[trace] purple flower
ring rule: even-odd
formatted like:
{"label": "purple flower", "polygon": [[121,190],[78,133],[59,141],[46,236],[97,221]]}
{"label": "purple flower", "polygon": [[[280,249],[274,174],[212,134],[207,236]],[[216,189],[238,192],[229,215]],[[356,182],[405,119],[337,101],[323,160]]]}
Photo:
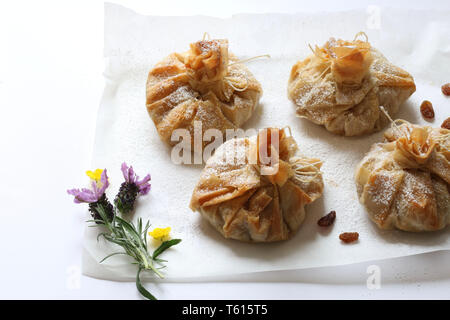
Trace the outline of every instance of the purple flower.
{"label": "purple flower", "polygon": [[102,197],[109,185],[107,173],[107,169],[103,170],[99,183],[100,185],[99,187],[96,181],[92,181],[92,190],[84,188],[80,189],[75,189],[67,190],[68,194],[73,195],[75,203],[94,203],[98,201]]}
{"label": "purple flower", "polygon": [[122,164],[121,168],[125,181],[130,184],[135,184],[139,189],[139,194],[141,195],[145,195],[150,191],[151,187],[150,183],[148,182],[152,179],[151,178],[150,174],[148,174],[141,180],[139,180],[139,178],[134,171],[132,166],[128,167],[126,163],[122,163]]}

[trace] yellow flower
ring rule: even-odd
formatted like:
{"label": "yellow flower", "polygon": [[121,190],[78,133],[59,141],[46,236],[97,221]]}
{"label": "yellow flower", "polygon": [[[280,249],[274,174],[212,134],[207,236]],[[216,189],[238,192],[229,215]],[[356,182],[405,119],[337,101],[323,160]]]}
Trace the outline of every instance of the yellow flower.
{"label": "yellow flower", "polygon": [[151,236],[155,239],[158,240],[162,240],[167,237],[168,237],[171,230],[170,226],[166,228],[156,228],[152,231],[148,233]]}
{"label": "yellow flower", "polygon": [[94,172],[89,170],[87,172],[86,170],[86,175],[93,180],[96,180],[94,181],[99,182],[101,178],[101,175],[103,171],[102,169],[96,169]]}

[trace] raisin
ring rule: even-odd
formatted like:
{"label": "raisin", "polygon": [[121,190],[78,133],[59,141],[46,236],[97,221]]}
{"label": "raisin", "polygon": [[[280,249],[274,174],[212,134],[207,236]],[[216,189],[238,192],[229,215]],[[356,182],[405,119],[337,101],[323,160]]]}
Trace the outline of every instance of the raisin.
{"label": "raisin", "polygon": [[334,210],[330,212],[329,213],[318,220],[317,224],[322,227],[327,227],[331,225],[332,225],[335,220],[336,216],[336,212]]}
{"label": "raisin", "polygon": [[423,117],[427,119],[432,119],[436,116],[435,115],[432,103],[430,101],[426,100],[424,101],[423,101],[420,107],[420,110]]}
{"label": "raisin", "polygon": [[450,117],[445,120],[444,121],[441,126],[443,128],[450,130]]}
{"label": "raisin", "polygon": [[358,240],[359,236],[359,233],[355,232],[344,232],[339,235],[340,240],[344,242],[345,243],[350,243],[355,241]]}
{"label": "raisin", "polygon": [[450,83],[448,83],[443,85],[442,85],[441,89],[443,94],[447,96],[450,96]]}

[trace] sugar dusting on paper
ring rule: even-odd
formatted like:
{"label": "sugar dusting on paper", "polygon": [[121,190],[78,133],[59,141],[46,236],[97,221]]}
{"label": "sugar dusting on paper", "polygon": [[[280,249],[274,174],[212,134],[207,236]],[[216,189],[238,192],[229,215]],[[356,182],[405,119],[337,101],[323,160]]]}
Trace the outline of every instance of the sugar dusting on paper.
{"label": "sugar dusting on paper", "polygon": [[[93,163],[94,167],[107,168],[111,178],[110,196],[114,196],[122,179],[120,169],[121,162],[132,163],[137,172],[150,172],[152,176],[152,189],[148,196],[139,199],[135,218],[149,219],[153,227],[172,227],[173,236],[184,240],[164,257],[171,262],[164,271],[168,280],[186,279],[192,281],[205,277],[224,276],[243,273],[339,265],[408,255],[450,248],[450,230],[421,234],[379,230],[369,219],[358,201],[354,179],[354,168],[373,144],[382,140],[382,132],[362,137],[347,138],[333,135],[321,127],[295,116],[295,106],[287,99],[287,83],[292,65],[309,54],[308,43],[322,45],[329,37],[353,39],[356,33],[362,30],[366,32],[372,45],[380,50],[390,61],[411,73],[415,78],[417,90],[394,118],[403,118],[413,123],[426,124],[419,112],[420,102],[425,99],[432,101],[436,112],[436,118],[432,125],[439,126],[448,115],[449,101],[442,94],[440,88],[450,73],[450,48],[448,12],[423,12],[383,11],[381,29],[367,31],[365,11],[356,11],[317,15],[295,14],[238,15],[227,20],[208,17],[150,17],[142,16],[120,6],[107,4],[105,20],[105,55],[108,61],[105,73],[108,79],[99,111]],[[307,217],[296,236],[287,242],[266,244],[249,244],[225,239],[196,213],[188,208],[192,191],[203,167],[198,165],[174,165],[170,159],[170,148],[161,141],[145,107],[145,87],[148,71],[170,53],[186,51],[190,43],[201,39],[205,30],[214,38],[228,38],[231,50],[240,59],[269,53],[272,58],[252,61],[246,64],[261,84],[264,92],[260,105],[243,129],[290,126],[301,151],[306,156],[322,159],[325,190],[321,199],[306,207]],[[96,242],[96,228],[87,228],[84,239],[83,272],[93,277],[116,280],[134,280],[135,272],[126,257],[116,256],[100,265],[98,261],[115,249],[102,241]],[[326,234],[317,225],[317,220],[332,209],[336,211],[336,222]],[[341,232],[359,232],[359,243],[349,246],[343,245],[338,237]],[[190,93],[181,91],[176,94],[176,100],[185,98]],[[413,23],[419,15],[421,25]]]}

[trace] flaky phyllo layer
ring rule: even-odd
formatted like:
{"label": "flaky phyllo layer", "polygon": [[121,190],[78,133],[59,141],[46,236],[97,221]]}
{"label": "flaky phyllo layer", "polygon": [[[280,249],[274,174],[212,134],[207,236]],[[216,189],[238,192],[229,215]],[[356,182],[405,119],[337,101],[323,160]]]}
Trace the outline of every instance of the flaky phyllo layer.
{"label": "flaky phyllo layer", "polygon": [[450,130],[410,124],[404,121],[396,121],[391,128],[385,132],[385,142],[375,144],[356,169],[356,183],[360,201],[366,208],[370,218],[382,229],[390,229],[395,228],[407,231],[432,231],[442,229],[450,223]]}
{"label": "flaky phyllo layer", "polygon": [[296,105],[298,116],[309,120],[317,124],[324,125],[326,129],[336,134],[348,136],[360,135],[378,131],[388,123],[388,119],[379,111],[379,106],[383,106],[391,116],[398,111],[399,107],[415,90],[414,80],[410,74],[392,64],[377,50],[371,46],[367,39],[350,41],[331,39],[321,47],[311,48],[313,53],[304,60],[297,63],[292,68],[288,86],[288,96]]}
{"label": "flaky phyllo layer", "polygon": [[227,129],[236,129],[249,119],[255,109],[262,94],[262,88],[250,72],[233,54],[228,51],[228,40],[202,40],[190,45],[190,50],[183,53],[173,53],[161,61],[149,72],[146,90],[146,104],[148,112],[152,119],[162,140],[171,145],[175,145],[178,141],[171,141],[172,132],[177,129],[185,129],[191,134],[191,145],[193,145],[194,121],[201,125],[202,133],[209,129],[217,129],[223,132]]}
{"label": "flaky phyllo layer", "polygon": [[283,130],[273,128],[262,130],[256,137],[246,138],[235,138],[223,144],[207,162],[192,196],[190,206],[192,210],[198,211],[225,237],[243,241],[258,242],[267,242],[285,240],[292,236],[299,228],[305,217],[305,205],[314,201],[322,195],[323,189],[323,182],[320,170],[322,163],[319,159],[308,158],[300,154],[295,140]]}

